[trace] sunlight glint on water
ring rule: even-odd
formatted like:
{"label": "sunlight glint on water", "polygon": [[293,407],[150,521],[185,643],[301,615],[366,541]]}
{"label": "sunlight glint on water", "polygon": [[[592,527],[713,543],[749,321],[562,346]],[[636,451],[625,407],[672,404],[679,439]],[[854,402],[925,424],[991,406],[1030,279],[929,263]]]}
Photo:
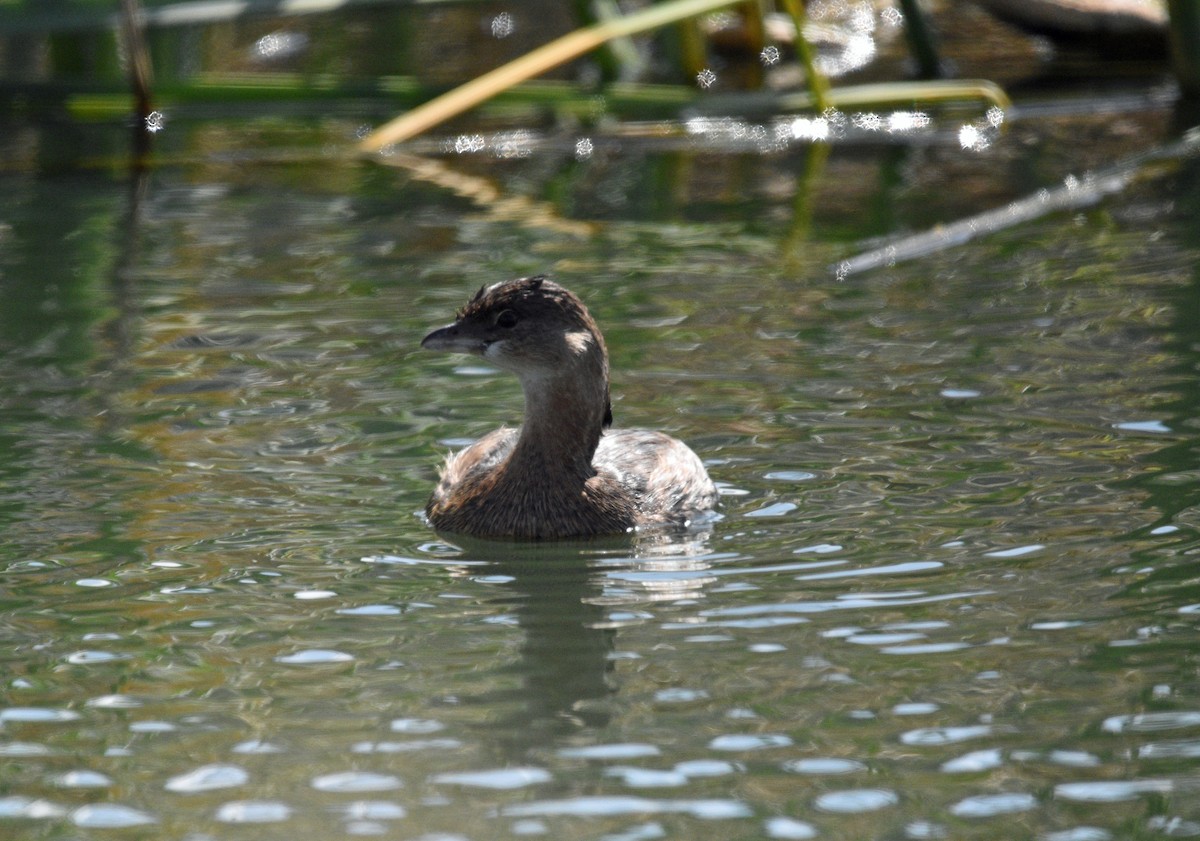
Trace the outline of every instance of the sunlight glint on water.
{"label": "sunlight glint on water", "polygon": [[[72,278],[109,307],[65,307],[53,285],[29,284],[36,307],[7,300],[2,365],[4,681],[0,694],[0,834],[6,838],[223,836],[244,830],[261,839],[376,834],[392,837],[958,838],[1171,836],[1200,821],[1193,780],[1200,754],[1196,584],[1196,250],[1186,188],[1166,197],[1134,192],[1098,215],[1047,219],[943,255],[835,281],[826,270],[839,250],[818,238],[781,260],[775,206],[747,222],[632,217],[600,224],[591,240],[466,213],[456,199],[400,181],[331,197],[310,174],[258,173],[272,188],[243,188],[236,173],[204,168],[156,172],[141,217],[134,286],[119,300],[94,264],[109,252],[86,240],[124,209],[103,178],[85,183],[70,214],[55,182],[36,183],[10,222],[24,243],[56,218],[60,284]],[[722,486],[722,517],[687,535],[581,545],[460,545],[432,534],[418,515],[445,450],[520,416],[516,384],[466,361],[418,354],[416,343],[485,281],[548,269],[590,303],[611,347],[616,423],[664,427],[694,445]],[[645,177],[588,153],[573,202],[601,208],[588,179]],[[28,283],[45,260],[14,257],[4,271]],[[512,155],[513,179],[537,177],[538,157]],[[722,195],[718,164],[692,185],[704,196]],[[763,160],[763,180],[781,177],[778,160]]]}

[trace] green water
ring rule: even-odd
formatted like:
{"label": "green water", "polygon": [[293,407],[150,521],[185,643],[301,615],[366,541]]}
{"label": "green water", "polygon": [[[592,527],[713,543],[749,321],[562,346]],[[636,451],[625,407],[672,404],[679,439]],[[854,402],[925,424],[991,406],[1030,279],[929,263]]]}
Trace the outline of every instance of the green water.
{"label": "green water", "polygon": [[[1195,156],[1168,160],[1123,192],[913,261],[839,279],[831,266],[882,237],[985,211],[1175,136],[1169,112],[1154,110],[1019,123],[981,152],[954,144],[835,144],[826,161],[800,147],[763,154],[632,145],[577,158],[570,139],[515,157],[439,155],[443,171],[484,177],[508,202],[482,203],[410,168],[275,154],[271,136],[349,143],[353,121],[177,126],[157,141],[168,160],[132,186],[124,170],[47,165],[7,168],[0,181],[0,836],[15,839],[298,839],[372,835],[398,839],[1157,838],[1200,836],[1200,537],[1200,173]],[[520,415],[517,383],[470,360],[420,353],[416,346],[482,283],[545,270],[586,299],[609,341],[616,424],[664,428],[692,444],[724,491],[721,521],[674,542],[452,546],[418,518],[444,452]],[[44,126],[30,149],[55,145]]]}
{"label": "green water", "polygon": [[[673,191],[662,203],[572,234],[528,211],[508,218],[374,164],[188,165],[154,170],[135,193],[115,175],[6,175],[0,314],[3,686],[0,690],[0,821],[8,838],[520,837],[584,838],[1167,837],[1200,833],[1196,773],[1200,742],[1196,623],[1198,324],[1195,161],[1080,213],[1058,214],[929,258],[837,281],[830,268],[848,247],[820,232],[851,224],[836,202],[843,183],[868,184],[894,152],[836,148],[819,180],[809,239],[798,239],[793,206],[754,197],[805,165],[805,153],[765,158],[652,153],[594,165],[525,159],[497,170],[505,189],[564,182],[575,221],[599,220],[608,185],[657,179]],[[418,353],[417,342],[483,282],[546,269],[586,298],[611,345],[617,423],[667,428],[695,446],[724,490],[722,521],[675,544],[454,548],[417,518],[444,451],[520,415],[517,384],[465,360]],[[954,172],[995,173],[1010,148],[985,154],[938,151],[945,167],[912,156],[900,167],[943,186],[895,189],[895,203],[970,203],[970,196],[938,197]]]}

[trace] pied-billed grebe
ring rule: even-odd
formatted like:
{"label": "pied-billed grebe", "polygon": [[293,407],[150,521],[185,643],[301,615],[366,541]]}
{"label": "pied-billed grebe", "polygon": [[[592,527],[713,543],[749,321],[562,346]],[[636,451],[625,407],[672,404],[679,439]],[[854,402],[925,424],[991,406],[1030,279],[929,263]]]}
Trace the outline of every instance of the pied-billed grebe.
{"label": "pied-billed grebe", "polygon": [[485,537],[535,539],[617,534],[651,524],[685,525],[699,513],[713,509],[718,493],[697,455],[681,442],[662,433],[636,429],[608,430],[611,420],[607,355],[603,338],[583,303],[569,290],[540,276],[505,282],[481,289],[458,313],[454,323],[429,333],[420,344],[426,349],[475,354],[518,377],[525,395],[525,417],[520,429],[499,428],[448,459],[425,512],[438,531]]}

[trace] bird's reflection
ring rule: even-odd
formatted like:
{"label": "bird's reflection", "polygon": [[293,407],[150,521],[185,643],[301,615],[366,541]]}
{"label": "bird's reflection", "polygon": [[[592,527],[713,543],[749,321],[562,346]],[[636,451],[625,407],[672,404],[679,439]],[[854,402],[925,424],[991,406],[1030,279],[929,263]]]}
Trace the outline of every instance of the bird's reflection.
{"label": "bird's reflection", "polygon": [[[617,631],[607,619],[611,604],[658,600],[653,584],[626,581],[623,576],[630,573],[652,573],[652,568],[665,565],[668,574],[683,563],[693,570],[705,546],[706,535],[689,535],[686,540],[665,538],[639,542],[631,548],[628,540],[594,541],[583,543],[510,544],[454,539],[467,558],[488,561],[487,567],[472,569],[502,583],[501,603],[506,603],[524,636],[518,659],[506,670],[518,678],[515,688],[477,700],[492,704],[501,699],[517,706],[507,720],[493,722],[494,732],[510,760],[527,756],[530,751],[585,729],[603,729],[610,721],[612,700],[620,689],[614,678],[614,654]],[[691,595],[705,578],[701,573],[688,588]]]}

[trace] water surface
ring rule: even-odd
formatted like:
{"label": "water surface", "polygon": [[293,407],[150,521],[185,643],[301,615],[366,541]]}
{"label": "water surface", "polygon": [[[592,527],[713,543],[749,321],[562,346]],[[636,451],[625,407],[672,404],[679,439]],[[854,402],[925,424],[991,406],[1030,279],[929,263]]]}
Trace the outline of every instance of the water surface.
{"label": "water surface", "polygon": [[[0,605],[0,834],[7,838],[668,838],[1152,838],[1200,836],[1197,536],[1200,289],[1196,159],[1186,159],[1092,208],[1049,216],[939,254],[839,280],[831,266],[871,240],[988,209],[1088,166],[1070,138],[1102,121],[1083,115],[1071,126],[1019,126],[987,150],[840,146],[815,170],[805,149],[769,155],[640,150],[588,159],[541,154],[515,160],[448,159],[533,202],[515,212],[481,205],[405,170],[329,159],[290,164],[198,154],[129,186],[124,174],[72,169],[5,174],[0,181]],[[517,384],[471,360],[419,353],[416,346],[482,283],[547,270],[586,299],[610,343],[617,424],[663,427],[694,445],[723,489],[722,520],[678,538],[532,546],[450,542],[418,518],[444,452],[520,415]],[[1167,113],[1123,117],[1139,136],[1113,131],[1103,152],[1110,160],[1172,134]],[[182,136],[195,152],[221,136],[200,127]]]}

